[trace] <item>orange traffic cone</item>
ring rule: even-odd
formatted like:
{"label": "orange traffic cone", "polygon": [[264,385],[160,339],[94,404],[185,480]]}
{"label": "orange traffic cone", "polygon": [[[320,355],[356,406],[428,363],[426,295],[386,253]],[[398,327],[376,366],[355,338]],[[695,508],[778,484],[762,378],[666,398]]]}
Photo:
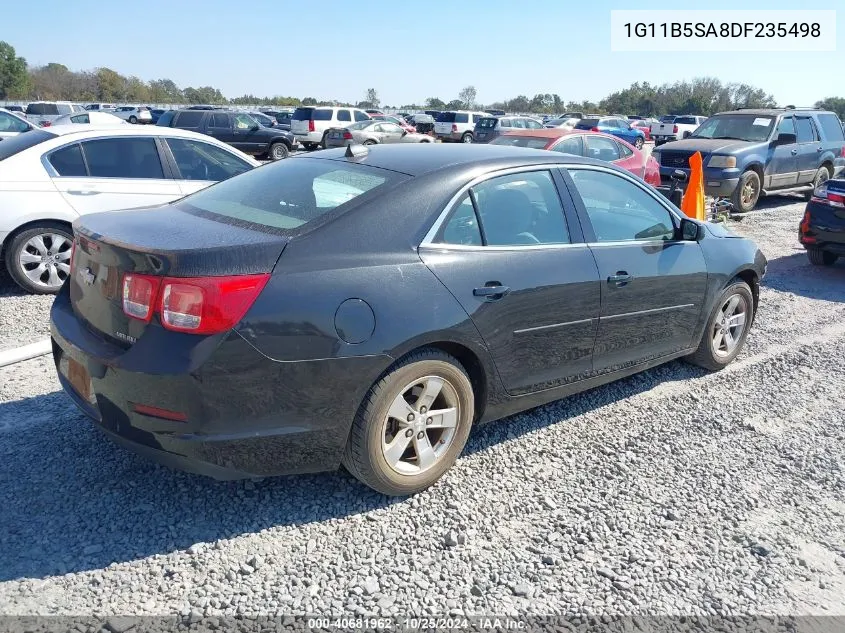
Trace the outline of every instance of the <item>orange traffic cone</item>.
{"label": "orange traffic cone", "polygon": [[681,210],[689,217],[703,221],[705,218],[705,203],[703,179],[703,160],[700,152],[697,152],[690,157],[689,162],[691,169],[686,190],[681,203]]}

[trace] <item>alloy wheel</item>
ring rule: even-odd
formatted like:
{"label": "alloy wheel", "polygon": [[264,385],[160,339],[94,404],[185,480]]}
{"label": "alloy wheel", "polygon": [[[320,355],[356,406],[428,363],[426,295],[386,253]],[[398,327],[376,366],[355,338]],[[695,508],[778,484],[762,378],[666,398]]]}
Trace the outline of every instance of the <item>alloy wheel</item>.
{"label": "alloy wheel", "polygon": [[24,275],[37,287],[46,289],[55,290],[61,286],[70,273],[71,240],[62,235],[54,233],[43,233],[32,237],[21,248],[18,258],[20,268]]}
{"label": "alloy wheel", "polygon": [[454,386],[446,378],[430,375],[421,378],[405,386],[395,397],[383,422],[382,453],[389,467],[402,475],[417,475],[431,469],[448,451],[455,437],[460,416],[458,395]]}
{"label": "alloy wheel", "polygon": [[741,294],[733,294],[724,302],[716,316],[712,338],[713,354],[719,357],[725,357],[730,355],[735,351],[741,340],[748,321],[748,305],[746,299]]}

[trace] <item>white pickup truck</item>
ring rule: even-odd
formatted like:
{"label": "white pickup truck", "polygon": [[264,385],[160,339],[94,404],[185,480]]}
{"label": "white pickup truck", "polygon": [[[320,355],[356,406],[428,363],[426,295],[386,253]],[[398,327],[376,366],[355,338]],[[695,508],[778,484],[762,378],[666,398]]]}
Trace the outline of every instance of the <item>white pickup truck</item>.
{"label": "white pickup truck", "polygon": [[686,138],[705,121],[708,117],[692,115],[669,115],[660,118],[659,122],[652,125],[650,134],[656,146],[669,142],[679,140]]}

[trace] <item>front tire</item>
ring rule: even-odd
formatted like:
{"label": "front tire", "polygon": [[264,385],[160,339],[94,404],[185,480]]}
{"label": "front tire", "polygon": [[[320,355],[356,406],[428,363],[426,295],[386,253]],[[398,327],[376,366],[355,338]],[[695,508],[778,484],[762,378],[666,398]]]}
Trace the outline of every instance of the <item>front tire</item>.
{"label": "front tire", "polygon": [[838,260],[838,255],[818,248],[809,248],[807,251],[808,258],[811,263],[816,266],[831,266]]}
{"label": "front tire", "polygon": [[23,289],[32,294],[56,294],[70,274],[70,260],[73,236],[67,227],[54,223],[42,223],[16,234],[10,241],[5,253],[5,265],[13,280]]}
{"label": "front tire", "polygon": [[363,145],[368,146],[376,145],[377,144],[376,141],[375,141],[371,139],[366,139],[368,140],[363,141]]}
{"label": "front tire", "polygon": [[712,371],[721,370],[734,360],[743,347],[754,316],[754,302],[751,290],[745,282],[737,279],[722,292],[708,320],[700,343],[696,351],[685,359],[689,362]]}
{"label": "front tire", "polygon": [[753,210],[759,200],[761,192],[761,183],[759,175],[754,170],[750,170],[743,173],[740,178],[737,186],[731,197],[731,201],[734,207],[740,212],[744,213]]}
{"label": "front tire", "polygon": [[637,150],[642,150],[644,143],[644,141],[642,137],[637,137],[634,144]]}
{"label": "front tire", "polygon": [[289,150],[285,143],[281,142],[275,142],[271,144],[268,155],[271,159],[275,161],[284,159],[289,156]]}
{"label": "front tire", "polygon": [[438,350],[426,349],[414,353],[398,363],[371,388],[354,420],[342,461],[347,470],[363,483],[384,495],[401,496],[415,494],[431,486],[451,467],[463,449],[470,431],[474,415],[474,396],[472,386],[466,372],[456,359]]}

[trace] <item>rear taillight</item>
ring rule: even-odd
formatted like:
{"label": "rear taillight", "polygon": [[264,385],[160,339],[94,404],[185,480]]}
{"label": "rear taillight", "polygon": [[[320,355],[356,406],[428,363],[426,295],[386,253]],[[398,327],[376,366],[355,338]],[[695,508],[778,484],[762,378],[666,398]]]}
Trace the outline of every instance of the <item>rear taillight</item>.
{"label": "rear taillight", "polygon": [[145,322],[149,322],[153,314],[161,278],[153,276],[136,274],[126,274],[123,279],[122,300],[123,311],[128,316]]}
{"label": "rear taillight", "polygon": [[348,131],[344,131],[343,135],[343,139],[345,140],[349,140],[353,139],[353,138],[352,134]]}
{"label": "rear taillight", "polygon": [[315,124],[314,120],[309,120],[308,125],[308,131],[310,132],[314,132],[315,130]]}
{"label": "rear taillight", "polygon": [[271,276],[267,274],[198,278],[165,278],[162,284],[162,297],[160,311],[162,325],[170,330],[200,334],[212,334],[229,330],[240,321],[263,289]]}
{"label": "rear taillight", "polygon": [[41,127],[50,127],[52,122],[50,121],[43,121],[40,123]]}
{"label": "rear taillight", "polygon": [[678,126],[676,125],[674,125],[673,128],[673,134],[677,134],[679,130]]}
{"label": "rear taillight", "polygon": [[824,204],[834,207],[845,208],[845,195],[829,191],[827,184],[825,183],[818,186],[814,191],[811,200],[813,202]]}
{"label": "rear taillight", "polygon": [[600,131],[598,127],[594,127],[589,131],[594,132],[598,132]]}
{"label": "rear taillight", "polygon": [[453,124],[452,127],[452,131],[453,133],[457,133],[458,131],[458,126],[455,124]]}
{"label": "rear taillight", "polygon": [[263,289],[270,277],[269,273],[265,274],[198,278],[170,278],[136,274],[124,275],[123,286],[123,311],[128,316],[148,323],[156,312],[159,316],[162,325],[169,330],[199,334],[213,334],[229,330],[240,321]]}

